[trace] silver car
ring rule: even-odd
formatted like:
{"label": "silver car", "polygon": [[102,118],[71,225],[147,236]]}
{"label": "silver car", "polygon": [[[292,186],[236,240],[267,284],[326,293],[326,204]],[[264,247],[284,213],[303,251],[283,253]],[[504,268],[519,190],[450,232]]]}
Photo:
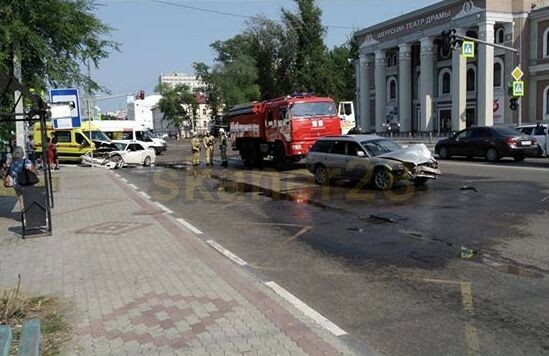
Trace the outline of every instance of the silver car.
{"label": "silver car", "polygon": [[418,185],[422,185],[429,179],[435,179],[441,174],[437,162],[424,144],[419,144],[403,147],[392,141],[376,135],[342,135],[344,136],[326,137],[320,138],[312,147],[305,161],[308,170],[314,174],[315,182],[320,185],[327,185],[333,179],[347,179],[364,181],[373,184],[378,190],[390,190],[397,181],[409,180]]}

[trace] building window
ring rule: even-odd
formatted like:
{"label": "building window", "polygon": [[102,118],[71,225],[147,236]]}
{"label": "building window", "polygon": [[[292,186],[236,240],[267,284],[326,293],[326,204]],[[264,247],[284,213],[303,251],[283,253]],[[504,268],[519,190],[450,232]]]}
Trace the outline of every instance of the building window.
{"label": "building window", "polygon": [[387,89],[388,91],[387,96],[388,100],[396,100],[397,98],[397,82],[396,78],[392,77],[388,79],[387,84]]}
{"label": "building window", "polygon": [[467,82],[466,87],[468,89],[466,90],[471,92],[476,90],[476,71],[474,67],[469,67],[467,71],[466,78]]}
{"label": "building window", "polygon": [[204,115],[204,117],[207,113],[207,111],[204,107],[202,110],[202,115]]}
{"label": "building window", "polygon": [[439,96],[442,96],[451,94],[451,73],[450,69],[446,68],[445,68],[440,71],[439,76]]}
{"label": "building window", "polygon": [[495,43],[501,44],[504,43],[504,29],[502,28],[497,28],[495,31]]}
{"label": "building window", "polygon": [[549,28],[548,28],[544,31],[543,38],[543,57],[549,57]]}
{"label": "building window", "polygon": [[543,119],[548,119],[549,117],[549,86],[548,86],[544,89],[543,96]]}
{"label": "building window", "polygon": [[500,58],[495,58],[494,69],[494,87],[496,88],[500,88],[502,87],[503,79],[503,62]]}

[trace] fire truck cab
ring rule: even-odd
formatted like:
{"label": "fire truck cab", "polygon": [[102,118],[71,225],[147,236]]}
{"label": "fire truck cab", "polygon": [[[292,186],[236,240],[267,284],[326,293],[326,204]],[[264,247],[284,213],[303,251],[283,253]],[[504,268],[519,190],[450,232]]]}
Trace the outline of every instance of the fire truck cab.
{"label": "fire truck cab", "polygon": [[320,136],[341,135],[341,125],[336,106],[332,98],[326,97],[318,97],[313,94],[296,94],[271,100],[250,103],[237,106],[228,111],[231,135],[234,139],[233,144],[233,149],[238,150],[242,159],[247,166],[257,166],[261,164],[263,159],[268,156],[272,157],[278,169],[285,169],[292,163],[300,160],[306,156],[310,148]]}

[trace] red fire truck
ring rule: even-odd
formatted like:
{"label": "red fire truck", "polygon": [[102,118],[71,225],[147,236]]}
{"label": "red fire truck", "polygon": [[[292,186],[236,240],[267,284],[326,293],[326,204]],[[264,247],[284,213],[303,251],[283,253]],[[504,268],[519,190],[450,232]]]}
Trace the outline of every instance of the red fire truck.
{"label": "red fire truck", "polygon": [[319,97],[308,93],[293,95],[260,102],[256,102],[239,105],[229,110],[228,115],[231,135],[233,139],[233,150],[238,150],[242,159],[247,166],[258,166],[266,156],[272,156],[278,169],[283,169],[305,157],[311,147],[319,137],[341,134],[341,124],[333,98],[325,97]]}

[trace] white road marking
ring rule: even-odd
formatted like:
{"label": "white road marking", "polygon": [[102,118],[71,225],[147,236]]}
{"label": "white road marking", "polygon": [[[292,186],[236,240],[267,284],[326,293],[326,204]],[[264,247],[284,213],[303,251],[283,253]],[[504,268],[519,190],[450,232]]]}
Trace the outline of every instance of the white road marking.
{"label": "white road marking", "polygon": [[144,197],[148,199],[152,198],[146,193],[142,191],[138,192]]}
{"label": "white road marking", "polygon": [[167,213],[173,214],[173,211],[166,207],[160,203],[158,202],[154,202],[154,204]]}
{"label": "white road marking", "polygon": [[202,231],[201,231],[195,227],[194,226],[183,219],[182,218],[178,218],[177,221],[188,229],[195,233],[199,235],[202,234]]}
{"label": "white road marking", "polygon": [[123,181],[123,182],[128,183],[127,179],[126,179],[122,177],[119,178]]}
{"label": "white road marking", "polygon": [[547,196],[541,200],[543,201],[541,202],[544,202],[548,200],[549,200],[549,196]]}
{"label": "white road marking", "polygon": [[270,281],[271,282],[265,282],[266,285],[272,289],[276,293],[283,298],[311,319],[322,327],[329,331],[336,336],[342,336],[347,334],[347,333],[322,315],[315,310],[310,307],[299,299],[283,288],[274,282]]}
{"label": "white road marking", "polygon": [[139,188],[135,185],[130,183],[129,185],[128,183],[129,186],[135,190],[139,190]]}
{"label": "white road marking", "polygon": [[237,256],[214,241],[212,240],[207,240],[206,242],[213,248],[235,263],[240,266],[244,266],[248,264],[247,263],[239,257]]}
{"label": "white road marking", "polygon": [[547,172],[547,168],[535,167],[515,166],[493,165],[473,163],[460,162],[454,161],[455,162],[447,161],[446,160],[442,162],[439,161],[440,165],[443,166],[447,164],[449,165],[460,166],[469,166],[480,167],[488,169],[495,168],[506,169],[525,170],[536,171],[540,171]]}

